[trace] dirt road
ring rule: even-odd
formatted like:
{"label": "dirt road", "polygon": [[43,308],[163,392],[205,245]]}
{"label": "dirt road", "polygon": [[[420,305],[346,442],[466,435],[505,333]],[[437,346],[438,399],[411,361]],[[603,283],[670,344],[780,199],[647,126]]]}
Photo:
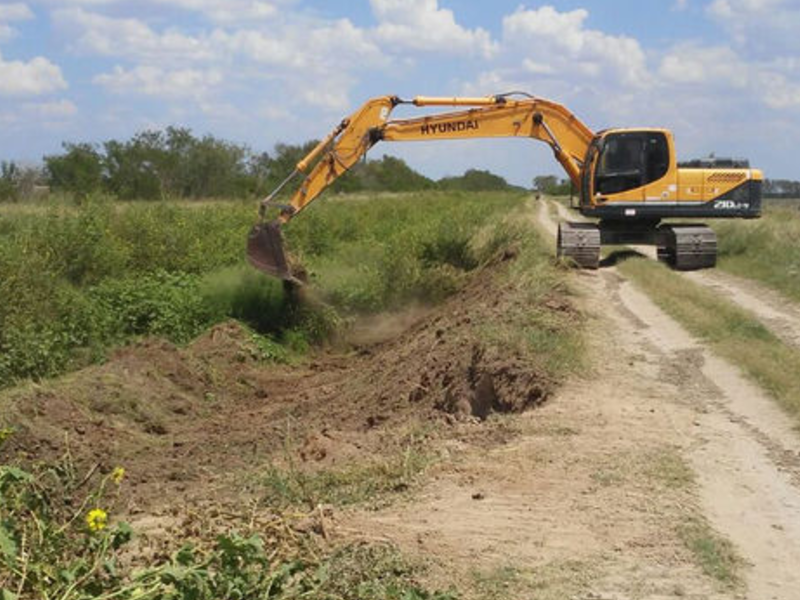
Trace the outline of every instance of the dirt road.
{"label": "dirt road", "polygon": [[[800,589],[800,573],[795,569],[800,562],[800,438],[789,420],[766,394],[744,378],[735,367],[714,356],[612,268],[599,275],[611,282],[612,298],[630,317],[644,325],[643,336],[661,356],[662,368],[674,368],[679,380],[677,401],[693,401],[700,411],[692,449],[688,456],[698,476],[705,512],[720,531],[734,541],[743,557],[752,565],[747,576],[751,598],[793,598]],[[797,344],[800,339],[800,309],[759,285],[717,271],[707,270],[683,274],[691,280],[719,291],[744,308],[750,311],[788,343]]]}
{"label": "dirt road", "polygon": [[[435,557],[444,573],[458,572],[484,586],[484,592],[495,586],[520,593],[537,588],[544,598],[734,598],[794,600],[800,591],[800,437],[772,400],[731,365],[712,354],[613,268],[576,273],[573,283],[593,321],[591,352],[596,359],[595,371],[584,380],[570,383],[550,403],[518,419],[521,435],[515,442],[486,452],[481,448],[468,449],[462,463],[430,484],[418,500],[400,508],[354,516],[357,528],[386,536]],[[725,555],[734,553],[742,559],[743,581],[738,584],[726,576]],[[554,234],[556,225],[544,201],[533,209],[543,228]],[[720,285],[721,277],[711,277],[708,285]]]}

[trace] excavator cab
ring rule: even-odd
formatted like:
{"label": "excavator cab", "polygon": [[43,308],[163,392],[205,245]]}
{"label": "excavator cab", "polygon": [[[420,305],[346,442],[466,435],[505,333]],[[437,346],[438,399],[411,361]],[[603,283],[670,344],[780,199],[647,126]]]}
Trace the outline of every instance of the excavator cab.
{"label": "excavator cab", "polygon": [[685,217],[716,218],[757,218],[761,212],[761,186],[762,174],[758,170],[740,167],[716,168],[678,166],[671,132],[664,129],[615,129],[600,132],[592,139],[586,153],[581,174],[580,212],[585,216],[612,221],[656,221],[667,218]]}
{"label": "excavator cab", "polygon": [[582,174],[581,197],[581,206],[590,209],[600,204],[612,201],[622,193],[627,201],[646,200],[646,187],[667,177],[674,168],[671,139],[667,131],[659,130],[612,130],[599,133],[593,140],[588,149]]}

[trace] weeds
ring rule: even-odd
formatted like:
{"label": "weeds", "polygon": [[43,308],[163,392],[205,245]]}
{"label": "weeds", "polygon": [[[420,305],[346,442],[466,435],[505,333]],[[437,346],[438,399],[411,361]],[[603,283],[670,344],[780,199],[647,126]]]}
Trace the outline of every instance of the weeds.
{"label": "weeds", "polygon": [[764,212],[763,217],[757,221],[720,221],[714,224],[719,240],[719,268],[740,276],[757,280],[780,291],[795,300],[800,300],[800,247],[797,243],[800,233],[800,213],[796,209],[768,207]]}
{"label": "weeds", "polygon": [[[224,201],[196,206],[172,203],[124,204],[97,197],[76,206],[59,205],[0,215],[0,376],[0,388],[21,379],[48,377],[101,359],[108,348],[140,335],[160,335],[182,344],[219,321],[232,317],[298,352],[329,338],[341,326],[342,316],[358,311],[374,312],[398,307],[410,301],[437,302],[459,288],[465,273],[485,260],[488,252],[502,244],[504,232],[490,225],[494,216],[519,203],[519,193],[448,193],[386,195],[378,198],[342,197],[314,205],[285,229],[289,248],[310,271],[316,299],[287,294],[280,282],[260,274],[244,264],[244,240],[255,215],[252,205]],[[479,246],[473,242],[479,232],[483,240]]]}
{"label": "weeds", "polygon": [[536,567],[507,565],[490,570],[474,572],[472,577],[480,598],[488,600],[514,600],[518,598],[536,598],[536,600],[561,600],[565,598],[582,598],[592,582],[598,577],[597,566],[593,563],[574,560],[561,561],[557,560]]}
{"label": "weeds", "polygon": [[742,565],[742,560],[731,543],[714,532],[708,524],[701,517],[689,518],[679,527],[678,532],[680,537],[686,546],[692,553],[704,573],[727,587],[734,587],[740,583],[739,572]]}
{"label": "weeds", "polygon": [[581,324],[582,316],[562,297],[570,295],[570,290],[564,286],[562,276],[552,265],[550,250],[539,237],[521,231],[514,225],[518,256],[505,277],[512,290],[513,297],[520,310],[509,311],[507,320],[483,326],[482,337],[488,345],[513,351],[529,360],[543,372],[555,378],[560,378],[579,371],[584,366],[586,357]]}
{"label": "weeds", "polygon": [[258,483],[262,491],[262,500],[266,505],[279,508],[302,506],[313,508],[321,504],[343,506],[379,500],[391,494],[406,491],[419,480],[420,474],[432,464],[432,457],[411,443],[400,453],[389,458],[361,464],[354,464],[344,469],[310,472],[302,471],[292,464],[284,469],[272,464]]}
{"label": "weeds", "polygon": [[252,517],[241,519],[239,532],[233,526],[223,533],[209,533],[202,539],[186,542],[163,558],[148,561],[145,567],[135,567],[135,531],[117,515],[117,500],[124,485],[124,469],[118,468],[98,480],[95,469],[80,475],[67,455],[58,465],[23,468],[13,465],[0,465],[0,599],[5,600],[37,600],[41,598],[112,600],[216,600],[222,598],[257,600],[309,597],[331,600],[446,600],[454,597],[450,594],[424,591],[415,580],[420,567],[406,560],[391,546],[348,545],[328,553],[308,550],[309,539],[298,539],[298,533],[280,535],[294,547],[287,551],[276,545],[274,523],[282,518],[271,516],[272,531],[265,535],[258,531],[260,520]]}

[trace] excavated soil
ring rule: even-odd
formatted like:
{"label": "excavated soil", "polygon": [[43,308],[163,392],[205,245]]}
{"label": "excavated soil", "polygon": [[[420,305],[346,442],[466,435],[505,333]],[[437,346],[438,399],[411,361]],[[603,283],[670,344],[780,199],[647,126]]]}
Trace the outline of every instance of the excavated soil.
{"label": "excavated soil", "polygon": [[101,473],[123,464],[129,477],[129,505],[140,511],[180,499],[205,499],[232,494],[231,479],[285,457],[287,448],[310,468],[326,467],[399,449],[410,429],[421,424],[450,425],[483,418],[496,411],[521,411],[546,400],[554,383],[511,352],[490,350],[481,342],[477,324],[501,321],[520,308],[495,274],[502,263],[476,274],[462,291],[437,308],[416,311],[416,316],[388,317],[384,328],[374,316],[370,327],[381,334],[370,339],[358,327],[349,351],[323,352],[301,365],[267,365],[259,361],[248,333],[234,322],[221,324],[183,349],[159,339],[146,339],[116,352],[106,363],[41,385],[32,384],[0,395],[0,403],[10,409],[2,419],[16,430],[0,458],[15,456],[39,461],[60,457],[67,451],[81,466],[97,465]]}

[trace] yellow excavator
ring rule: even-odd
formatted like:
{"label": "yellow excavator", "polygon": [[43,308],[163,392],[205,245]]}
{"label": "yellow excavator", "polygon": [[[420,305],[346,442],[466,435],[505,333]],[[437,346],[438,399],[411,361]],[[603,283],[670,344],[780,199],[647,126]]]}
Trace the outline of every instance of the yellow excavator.
{"label": "yellow excavator", "polygon": [[[717,240],[713,230],[702,224],[663,224],[662,219],[685,218],[759,218],[761,211],[762,172],[743,163],[727,163],[725,167],[698,161],[687,166],[678,166],[672,133],[664,128],[638,128],[608,129],[594,133],[564,106],[545,99],[518,92],[485,97],[418,97],[407,101],[394,96],[374,97],[349,116],[298,163],[294,172],[260,204],[261,218],[248,235],[247,257],[257,269],[288,281],[295,281],[283,245],[280,227],[294,217],[358,161],[378,142],[514,137],[533,138],[547,143],[579,193],[577,208],[584,217],[596,218],[598,222],[566,222],[559,226],[556,255],[568,258],[582,268],[598,268],[601,245],[642,244],[657,246],[659,258],[682,270],[712,267],[716,264]],[[460,107],[456,110],[407,119],[389,119],[394,108],[407,103],[419,107]],[[303,179],[286,204],[278,202],[278,195],[296,177]],[[277,219],[266,221],[270,206],[279,208]]]}

